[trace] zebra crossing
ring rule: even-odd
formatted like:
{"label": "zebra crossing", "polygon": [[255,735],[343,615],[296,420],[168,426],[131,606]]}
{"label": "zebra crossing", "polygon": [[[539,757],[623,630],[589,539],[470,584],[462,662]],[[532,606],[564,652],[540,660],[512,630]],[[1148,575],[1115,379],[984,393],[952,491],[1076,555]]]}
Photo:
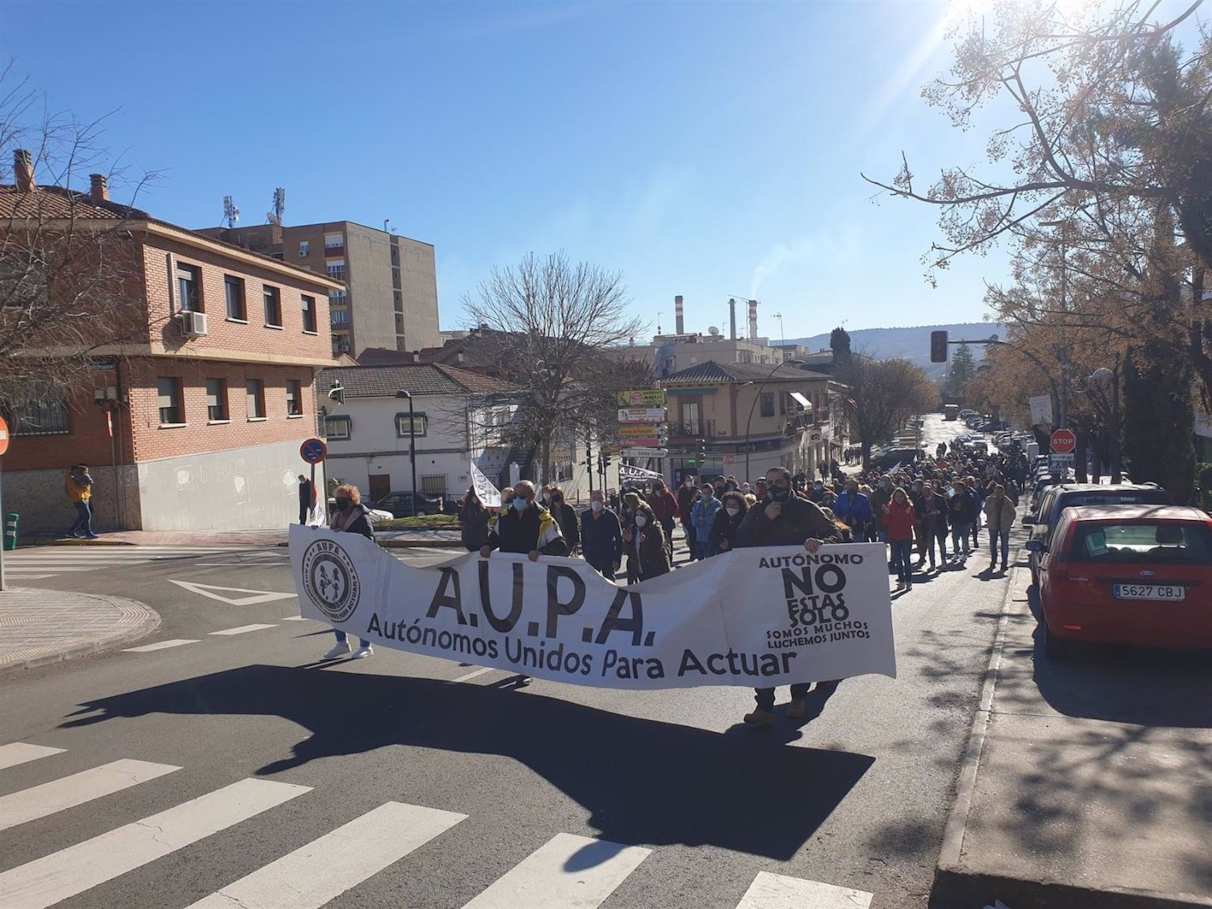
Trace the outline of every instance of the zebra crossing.
{"label": "zebra crossing", "polygon": [[[250,777],[223,786],[6,870],[0,870],[0,906],[4,909],[43,909],[67,900],[276,809],[313,791],[313,787]],[[434,807],[387,801],[235,880],[214,880],[214,891],[191,904],[187,909],[319,909],[379,874],[406,874],[391,867],[435,838],[456,836],[467,815]],[[463,905],[467,909],[597,909],[652,854],[654,850],[559,831]],[[0,830],[14,830],[29,822],[107,799],[121,798],[124,792],[151,780],[182,771],[182,767],[123,758],[0,797]],[[757,873],[735,909],[868,909],[873,893],[762,871]],[[64,749],[14,741],[0,746],[0,770],[65,754]]]}
{"label": "zebra crossing", "polygon": [[221,556],[230,559],[236,554],[247,552],[247,548],[228,546],[50,546],[21,549],[5,554],[5,572],[15,584],[50,578],[65,574],[171,562]]}

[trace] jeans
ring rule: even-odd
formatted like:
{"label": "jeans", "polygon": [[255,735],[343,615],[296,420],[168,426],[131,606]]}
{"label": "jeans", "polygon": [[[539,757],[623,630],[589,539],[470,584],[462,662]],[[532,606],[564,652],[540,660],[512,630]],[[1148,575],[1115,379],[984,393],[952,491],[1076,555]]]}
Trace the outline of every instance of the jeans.
{"label": "jeans", "polygon": [[689,557],[692,561],[698,558],[697,537],[693,524],[684,522],[683,525],[686,543],[689,553]]}
{"label": "jeans", "polygon": [[992,564],[997,563],[998,549],[998,543],[1000,538],[1000,544],[1001,560],[1003,567],[1006,567],[1008,560],[1008,551],[1009,547],[1008,534],[1006,530],[990,527],[989,530],[989,540]]}
{"label": "jeans", "polygon": [[[347,635],[345,631],[337,629],[333,629],[337,644],[347,644]],[[362,647],[370,647],[371,643],[365,639],[359,638],[360,643]]]}
{"label": "jeans", "polygon": [[968,539],[970,531],[970,525],[966,524],[952,524],[952,541],[954,554],[957,558],[962,554],[967,554],[970,550]]}
{"label": "jeans", "polygon": [[890,542],[892,553],[892,562],[897,574],[898,579],[907,583],[912,583],[911,548],[912,544],[910,540],[896,540]]}
{"label": "jeans", "polygon": [[77,516],[75,521],[68,532],[68,536],[74,536],[83,531],[86,535],[93,536],[92,522],[92,510],[89,502],[83,501],[79,501],[74,503],[77,512]]}
{"label": "jeans", "polygon": [[[758,709],[769,711],[773,709],[775,700],[775,688],[757,688],[755,692],[755,699]],[[811,687],[810,683],[791,684],[791,696],[794,701],[806,697]]]}
{"label": "jeans", "polygon": [[709,555],[709,542],[696,540],[695,547],[696,559],[701,560],[705,560]]}
{"label": "jeans", "polygon": [[939,528],[929,532],[927,540],[929,560],[932,568],[936,566],[935,555],[936,542],[939,555],[939,561],[945,563],[947,559],[947,549],[946,545],[947,533],[946,528]]}

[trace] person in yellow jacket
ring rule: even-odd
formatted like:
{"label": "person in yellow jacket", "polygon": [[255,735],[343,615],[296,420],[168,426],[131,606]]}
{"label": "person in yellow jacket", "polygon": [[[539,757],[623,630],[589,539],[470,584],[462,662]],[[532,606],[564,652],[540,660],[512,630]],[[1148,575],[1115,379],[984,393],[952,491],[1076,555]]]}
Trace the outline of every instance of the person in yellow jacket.
{"label": "person in yellow jacket", "polygon": [[98,538],[92,528],[92,515],[91,500],[94,483],[86,465],[71,465],[65,477],[65,492],[77,511],[77,517],[67,534],[69,537],[93,539]]}

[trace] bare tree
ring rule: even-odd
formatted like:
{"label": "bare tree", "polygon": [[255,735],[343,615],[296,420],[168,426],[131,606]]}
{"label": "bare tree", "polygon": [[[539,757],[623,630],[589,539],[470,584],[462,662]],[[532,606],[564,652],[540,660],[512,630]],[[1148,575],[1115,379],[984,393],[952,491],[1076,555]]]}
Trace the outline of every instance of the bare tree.
{"label": "bare tree", "polygon": [[[99,169],[99,123],[84,123],[39,111],[37,93],[12,76],[11,66],[0,72],[0,159],[14,162],[14,185],[0,188],[0,401],[9,408],[63,396],[90,379],[91,370],[100,362],[112,363],[124,343],[148,340],[150,328],[138,244],[133,242],[132,227],[147,216],[133,207],[94,200],[72,187],[90,170]],[[111,169],[98,179],[96,187],[106,186],[117,174]],[[136,193],[146,181],[136,181]]]}
{"label": "bare tree", "polygon": [[868,468],[872,445],[890,441],[907,417],[929,410],[937,392],[922,369],[909,361],[901,358],[880,360],[855,352],[837,372],[838,380],[848,385],[851,404],[851,425],[860,438],[864,470]]}
{"label": "bare tree", "polygon": [[616,392],[635,381],[633,371],[618,363],[606,351],[640,332],[643,323],[627,314],[627,300],[620,276],[588,263],[571,264],[561,252],[540,258],[530,253],[515,266],[498,269],[465,301],[470,320],[495,338],[490,355],[493,372],[520,389],[519,409],[510,432],[531,441],[539,450],[544,477],[550,477],[554,446],[578,434],[608,430],[598,422],[612,417]]}

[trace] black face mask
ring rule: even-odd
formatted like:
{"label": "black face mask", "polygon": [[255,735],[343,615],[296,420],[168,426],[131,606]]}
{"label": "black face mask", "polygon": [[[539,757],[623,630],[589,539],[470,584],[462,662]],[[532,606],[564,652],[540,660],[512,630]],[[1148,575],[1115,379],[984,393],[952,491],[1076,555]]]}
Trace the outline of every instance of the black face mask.
{"label": "black face mask", "polygon": [[786,501],[790,496],[790,491],[788,488],[775,486],[777,487],[771,487],[769,492],[770,496],[774,501],[779,502]]}
{"label": "black face mask", "polygon": [[342,511],[350,509],[353,504],[351,499],[343,498],[336,500],[337,508]]}

